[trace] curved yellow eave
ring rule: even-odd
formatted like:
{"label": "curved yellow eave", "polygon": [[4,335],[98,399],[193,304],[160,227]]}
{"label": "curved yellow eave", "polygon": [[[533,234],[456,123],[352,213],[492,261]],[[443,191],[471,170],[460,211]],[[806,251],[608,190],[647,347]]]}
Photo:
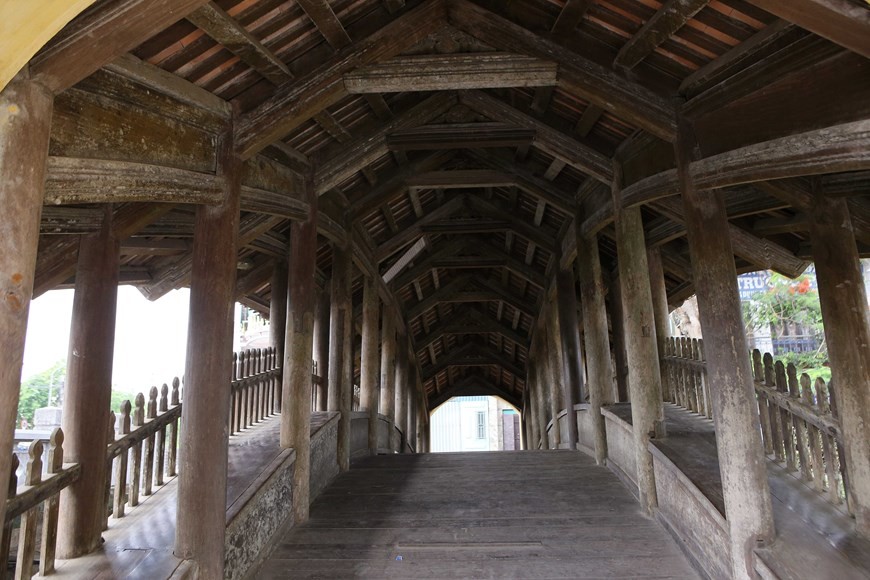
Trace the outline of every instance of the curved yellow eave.
{"label": "curved yellow eave", "polygon": [[0,0],[0,90],[2,90],[40,48],[78,14],[96,1],[94,0]]}

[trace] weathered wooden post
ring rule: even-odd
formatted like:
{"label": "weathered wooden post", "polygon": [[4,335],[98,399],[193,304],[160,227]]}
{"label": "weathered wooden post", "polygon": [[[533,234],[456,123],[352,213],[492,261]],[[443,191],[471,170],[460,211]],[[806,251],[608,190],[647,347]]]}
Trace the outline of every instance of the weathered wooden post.
{"label": "weathered wooden post", "polygon": [[542,345],[543,341],[538,337],[536,344],[534,359],[536,361],[534,366],[535,374],[534,379],[538,429],[538,436],[540,439],[542,449],[546,450],[550,448],[549,438],[547,432],[548,413],[549,405],[547,391],[546,367],[545,352]]}
{"label": "weathered wooden post", "polygon": [[657,506],[657,502],[652,460],[648,448],[650,437],[664,436],[664,417],[659,362],[642,219],[639,207],[623,208],[621,204],[621,166],[615,162],[614,169],[613,199],[616,229],[619,274],[622,297],[622,307],[631,400],[633,431],[636,448],[638,485],[641,505],[650,515]]}
{"label": "weathered wooden post", "polygon": [[83,236],[80,241],[70,336],[62,426],[66,439],[66,460],[82,464],[82,473],[78,481],[61,492],[61,509],[59,519],[58,555],[62,558],[74,558],[88,553],[99,547],[101,539],[104,491],[106,478],[106,447],[109,441],[105,423],[105,414],[111,405],[111,395],[117,292],[120,264],[120,241],[112,232],[111,207],[107,205],[101,231],[97,234]]}
{"label": "weathered wooden post", "polygon": [[526,449],[537,449],[537,443],[540,439],[539,418],[537,400],[537,362],[531,352],[527,362],[526,390],[528,401],[525,411],[525,420],[528,432]]}
{"label": "weathered wooden post", "polygon": [[395,376],[394,369],[396,361],[396,339],[395,324],[392,311],[385,305],[382,311],[381,350],[380,383],[381,387],[380,394],[379,411],[388,421],[388,425],[386,447],[389,447],[392,431],[392,424],[394,409],[394,394]]}
{"label": "weathered wooden post", "polygon": [[613,340],[613,361],[616,380],[616,386],[615,401],[626,402],[630,400],[629,383],[627,372],[628,367],[625,340],[625,329],[623,313],[621,284],[617,273],[609,272],[602,275],[607,277],[610,299],[606,302]]}
{"label": "weathered wooden post", "polygon": [[583,354],[580,342],[579,325],[577,314],[577,303],[573,269],[570,265],[564,269],[560,268],[556,275],[557,299],[556,303],[559,325],[562,374],[564,378],[563,399],[566,410],[567,431],[568,441],[564,442],[574,451],[579,440],[576,413],[574,409],[574,405],[585,399],[585,387],[583,383]]}
{"label": "weathered wooden post", "polygon": [[294,519],[297,524],[306,522],[309,516],[310,480],[310,435],[312,384],[312,357],[314,326],[317,235],[317,197],[313,185],[313,176],[308,174],[304,184],[304,197],[308,204],[308,210],[305,221],[291,222],[289,272],[288,283],[289,295],[284,356],[284,370],[282,374],[282,398],[280,436],[280,447],[295,449],[296,455],[293,478],[293,509]]}
{"label": "weathered wooden post", "polygon": [[[649,269],[650,283],[659,360],[665,354],[665,342],[670,335],[669,322],[669,310],[666,286],[660,249],[656,247],[647,249],[647,257]],[[664,367],[660,366],[662,388],[664,393],[668,391],[667,372]]]}
{"label": "weathered wooden post", "polygon": [[407,429],[405,424],[408,386],[408,340],[406,335],[400,335],[397,340],[394,380],[394,415],[392,418],[397,429],[402,433],[396,451],[403,452],[403,442],[407,437]]}
{"label": "weathered wooden post", "polygon": [[4,522],[7,493],[6,484],[11,472],[12,444],[16,424],[26,327],[33,287],[49,140],[53,98],[48,90],[26,79],[24,72],[0,93],[0,208],[0,235],[4,242],[0,247],[0,285],[3,297],[0,303],[0,351],[4,355],[0,367],[0,483],[0,522]]}
{"label": "weathered wooden post", "polygon": [[856,529],[866,537],[870,537],[870,389],[870,323],[868,319],[867,300],[855,238],[846,198],[836,197],[824,197],[820,191],[815,193],[813,210],[808,213],[813,255],[833,381],[833,393],[842,429],[851,507],[856,519]]}
{"label": "weathered wooden post", "polygon": [[[270,302],[269,317],[270,343],[276,350],[277,356],[283,359],[286,336],[286,323],[288,303],[288,264],[287,257],[275,260],[270,287]],[[274,410],[269,408],[270,413]]]}
{"label": "weathered wooden post", "polygon": [[730,533],[730,553],[733,579],[755,578],[752,551],[760,541],[772,539],[774,534],[772,510],[752,372],[744,328],[728,221],[721,190],[698,192],[688,170],[693,146],[689,126],[680,118],[680,129],[675,149],[692,263],[693,277],[698,303],[707,361],[707,372],[711,387],[717,446],[726,516]]}
{"label": "weathered wooden post", "polygon": [[603,284],[597,239],[595,235],[588,237],[577,236],[577,267],[581,288],[581,298],[585,331],[584,335],[587,357],[587,377],[589,393],[590,417],[593,428],[593,444],[596,461],[601,466],[607,459],[607,448],[605,424],[600,407],[613,403],[612,375],[613,376]]}
{"label": "weathered wooden post", "polygon": [[342,247],[336,243],[333,249],[330,326],[330,337],[328,411],[341,413],[338,429],[337,457],[341,471],[349,470],[350,446],[350,413],[353,391],[352,381],[348,379],[347,366],[352,363],[352,320],[351,287],[353,262],[350,246]]}
{"label": "weathered wooden post", "polygon": [[560,449],[562,445],[562,437],[559,422],[559,413],[564,400],[563,391],[565,386],[563,380],[559,340],[560,332],[559,320],[552,304],[546,315],[547,323],[543,328],[543,340],[545,345],[547,372],[547,391],[554,436],[553,449]]}
{"label": "weathered wooden post", "polygon": [[362,326],[361,366],[360,381],[360,410],[369,412],[368,425],[368,445],[371,455],[377,454],[377,436],[380,369],[378,367],[380,300],[378,295],[376,281],[370,277],[365,277],[363,285]]}
{"label": "weathered wooden post", "polygon": [[232,139],[224,136],[218,149],[218,171],[226,198],[215,206],[197,205],[194,233],[186,372],[180,436],[177,522],[175,551],[176,557],[195,560],[200,578],[219,578],[223,576],[224,560],[228,435],[232,365],[233,322],[238,244],[241,161],[232,149]]}
{"label": "weathered wooden post", "polygon": [[321,412],[327,410],[329,362],[329,356],[330,346],[329,342],[330,330],[330,294],[325,289],[321,289],[317,294],[314,328],[314,335],[313,356],[316,363],[318,376],[320,380],[316,387],[315,410]]}

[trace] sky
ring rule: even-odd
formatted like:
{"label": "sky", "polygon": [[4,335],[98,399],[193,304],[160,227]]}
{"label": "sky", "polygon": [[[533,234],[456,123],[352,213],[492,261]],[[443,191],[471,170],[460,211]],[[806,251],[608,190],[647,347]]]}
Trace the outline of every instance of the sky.
{"label": "sky", "polygon": [[[185,289],[173,291],[154,302],[147,301],[135,287],[119,286],[113,376],[113,384],[116,390],[130,393],[143,392],[151,386],[170,382],[174,376],[181,376],[184,370],[187,330],[189,291]],[[23,380],[50,367],[56,362],[67,357],[73,298],[73,290],[51,290],[33,301],[30,308],[22,374]]]}

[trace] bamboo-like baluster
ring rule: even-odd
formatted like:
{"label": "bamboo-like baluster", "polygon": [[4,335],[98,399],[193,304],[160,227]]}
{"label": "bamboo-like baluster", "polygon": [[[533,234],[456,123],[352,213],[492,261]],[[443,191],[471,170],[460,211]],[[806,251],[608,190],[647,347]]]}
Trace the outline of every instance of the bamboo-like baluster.
{"label": "bamboo-like baluster", "polygon": [[[113,517],[116,519],[123,518],[125,511],[125,497],[127,482],[127,473],[128,453],[122,452],[115,461],[114,482]],[[130,419],[131,405],[129,401],[125,400],[120,407],[120,412],[119,423],[117,433],[122,436],[130,433]]]}
{"label": "bamboo-like baluster", "polygon": [[[247,383],[243,383],[242,392],[242,416],[241,429],[247,429],[250,425],[250,393]],[[242,369],[241,378],[246,379],[249,375],[249,370],[250,354],[249,350],[242,351]]]}
{"label": "bamboo-like baluster", "polygon": [[[812,460],[812,478],[815,489],[819,492],[824,492],[824,484],[825,472],[823,450],[821,440],[821,434],[818,428],[814,425],[807,423],[807,434]],[[801,394],[803,403],[809,406],[819,408],[815,405],[811,379],[805,372],[800,377]]]}
{"label": "bamboo-like baluster", "polygon": [[[15,580],[29,579],[34,575],[33,564],[36,550],[37,528],[37,522],[39,506],[34,506],[25,512],[21,518],[21,526],[19,532],[19,542],[16,563]],[[38,485],[42,480],[42,463],[43,445],[41,441],[35,439],[30,445],[28,451],[29,458],[26,467],[24,485],[29,486]]]}
{"label": "bamboo-like baluster", "polygon": [[693,410],[693,387],[689,370],[689,365],[686,364],[686,360],[690,358],[691,344],[691,339],[687,337],[683,337],[681,340],[681,372],[683,377],[684,393],[684,407],[689,410]]}
{"label": "bamboo-like baluster", "polygon": [[[703,389],[701,380],[699,367],[695,365],[690,365],[689,369],[692,377],[691,380],[693,387],[695,402],[695,412],[699,414],[704,414],[704,406]],[[692,339],[690,342],[690,357],[693,362],[699,362],[698,349],[698,339]]]}
{"label": "bamboo-like baluster", "polygon": [[[260,420],[264,419],[266,415],[265,410],[266,393],[265,386],[266,386],[264,377],[262,376],[257,380],[258,402],[258,415]],[[258,349],[258,374],[262,375],[265,371],[265,354],[264,349]]]}
{"label": "bamboo-like baluster", "polygon": [[[112,500],[113,466],[114,462],[114,458],[108,458],[106,468],[106,483],[104,503],[105,509],[105,515],[103,523],[103,531],[107,530],[109,525],[108,523],[111,510]],[[116,416],[114,411],[109,410],[108,437],[107,441],[110,444],[114,442],[116,437]]]}
{"label": "bamboo-like baluster", "polygon": [[[778,406],[774,400],[768,399],[773,448],[776,461],[780,462],[784,462],[784,445],[781,415],[778,411]],[[776,389],[775,380],[774,363],[771,353],[765,353],[763,357],[764,371],[764,381],[766,386],[773,389]]]}
{"label": "bamboo-like baluster", "polygon": [[698,347],[697,360],[705,365],[700,370],[701,383],[704,395],[704,415],[708,418],[712,419],[713,415],[711,395],[709,383],[707,376],[707,370],[705,352],[703,339],[698,339]]}
{"label": "bamboo-like baluster", "polygon": [[[840,476],[835,457],[835,448],[836,444],[828,434],[822,432],[821,436],[825,463],[825,471],[827,479],[827,490],[829,501],[838,505],[842,502],[839,493]],[[830,403],[826,384],[823,379],[817,378],[815,382],[815,387],[818,405],[822,414],[830,414]]]}
{"label": "bamboo-like baluster", "polygon": [[[166,428],[165,426],[157,432],[156,439],[156,460],[157,462],[155,470],[156,480],[156,485],[161,487],[164,483],[165,458],[166,444]],[[158,409],[158,416],[166,413],[168,409],[168,386],[165,382],[161,387]]]}
{"label": "bamboo-like baluster", "polygon": [[[791,414],[784,406],[780,406],[779,410],[786,465],[788,471],[797,471],[795,447],[795,436],[793,430],[793,423]],[[777,391],[788,397],[789,391],[784,364],[780,361],[776,361],[774,367],[776,387]]]}
{"label": "bamboo-like baluster", "polygon": [[[177,459],[178,437],[178,420],[177,418],[169,424],[168,476],[175,476],[177,473]],[[180,403],[179,380],[176,376],[172,382],[172,388],[170,400],[170,406],[175,407]]]}
{"label": "bamboo-like baluster", "polygon": [[[772,426],[770,419],[768,399],[765,394],[756,394],[757,399],[765,453],[768,456],[773,454]],[[758,349],[752,350],[752,358],[754,378],[755,382],[764,383],[764,373],[762,361],[762,355]]]}
{"label": "bamboo-like baluster", "polygon": [[[130,487],[128,496],[128,500],[130,507],[136,507],[139,503],[139,495],[141,487],[142,463],[142,443],[138,441],[130,447],[129,477]],[[143,393],[138,393],[135,399],[135,405],[132,416],[132,426],[134,430],[144,425],[145,411],[145,401]],[[127,456],[126,451],[122,455]]]}
{"label": "bamboo-like baluster", "polygon": [[[809,465],[809,455],[805,422],[792,413],[791,417],[793,432],[795,436],[797,448],[798,458],[802,475],[805,481],[809,481],[813,478]],[[796,401],[801,401],[801,395],[799,382],[794,364],[789,363],[786,369],[789,397]]]}
{"label": "bamboo-like baluster", "polygon": [[682,341],[681,337],[676,337],[674,345],[674,356],[675,392],[675,404],[685,407],[683,394],[683,384],[682,365],[680,359],[682,351]]}
{"label": "bamboo-like baluster", "polygon": [[252,423],[257,423],[260,419],[259,413],[260,407],[260,403],[259,380],[256,378],[259,373],[260,353],[260,349],[252,349],[252,363],[251,376],[255,379],[252,383],[251,389],[252,391],[252,419],[253,417]]}
{"label": "bamboo-like baluster", "polygon": [[[238,401],[238,391],[235,385],[231,384],[231,403],[230,408],[229,431],[231,435],[238,431],[238,412],[239,408]],[[231,382],[233,383],[237,380],[238,370],[238,354],[234,352],[232,356],[232,361]]]}
{"label": "bamboo-like baluster", "polygon": [[[145,496],[151,495],[153,486],[155,443],[155,433],[148,436],[144,442],[144,469],[143,478],[144,488],[143,492]],[[152,386],[149,392],[149,398],[146,415],[147,419],[154,420],[157,415],[157,403],[158,391],[156,386]]]}
{"label": "bamboo-like baluster", "polygon": [[[2,525],[2,534],[0,534],[0,580],[7,580],[7,563],[9,559],[11,545],[12,529],[13,522],[11,519]],[[20,464],[17,454],[12,453],[11,468],[8,484],[8,499],[15,498],[17,491],[17,470]]]}
{"label": "bamboo-like baluster", "polygon": [[[270,414],[275,414],[278,410],[278,391],[280,388],[280,377],[275,373],[272,378],[270,390],[271,394],[270,401]],[[271,347],[270,352],[271,350],[270,364],[269,368],[272,372],[278,368],[277,359],[278,355],[276,347]]]}
{"label": "bamboo-like baluster", "polygon": [[670,391],[670,385],[669,376],[670,366],[669,343],[669,337],[664,337],[661,342],[662,346],[662,351],[660,354],[660,363],[662,366],[664,379],[662,385],[662,398],[664,402],[670,402],[671,398]]}
{"label": "bamboo-like baluster", "polygon": [[[43,521],[42,526],[39,571],[40,575],[45,576],[52,573],[55,568],[55,560],[59,505],[59,493],[55,493],[47,500],[43,508]],[[59,428],[55,428],[50,436],[46,470],[48,475],[52,475],[61,471],[63,467],[63,444],[64,438],[63,431]]]}

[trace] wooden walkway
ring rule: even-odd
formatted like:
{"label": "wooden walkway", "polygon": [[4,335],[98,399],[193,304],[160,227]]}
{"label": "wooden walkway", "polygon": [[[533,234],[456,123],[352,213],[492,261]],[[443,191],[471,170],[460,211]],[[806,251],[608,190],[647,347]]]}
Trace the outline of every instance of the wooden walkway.
{"label": "wooden walkway", "polygon": [[673,541],[659,524],[641,515],[636,501],[612,473],[580,453],[538,451],[384,456],[365,458],[340,477],[313,503],[310,522],[289,532],[256,577],[260,578],[698,578]]}

